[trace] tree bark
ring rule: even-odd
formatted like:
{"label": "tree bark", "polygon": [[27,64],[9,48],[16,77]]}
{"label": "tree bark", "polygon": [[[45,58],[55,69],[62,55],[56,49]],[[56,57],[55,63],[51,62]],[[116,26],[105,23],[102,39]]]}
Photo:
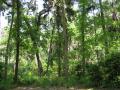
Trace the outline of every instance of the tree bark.
{"label": "tree bark", "polygon": [[5,61],[5,77],[4,75],[5,79],[7,79],[7,75],[8,67],[8,62],[9,52],[9,48],[11,36],[13,23],[14,19],[13,21],[14,17],[14,0],[13,0],[12,5],[12,19],[10,27],[10,31],[9,32],[7,44],[6,48]]}
{"label": "tree bark", "polygon": [[36,52],[36,56],[38,65],[38,72],[39,76],[41,76],[43,71],[43,69],[42,64],[40,60],[39,54],[40,53]]}
{"label": "tree bark", "polygon": [[46,71],[48,74],[48,70],[49,68],[51,62],[52,64],[52,58],[51,60],[52,56],[51,58],[52,50],[53,39],[54,29],[55,29],[53,25],[53,29],[51,34],[50,43],[48,54],[48,58],[47,67],[47,71]]}
{"label": "tree bark", "polygon": [[57,31],[58,35],[58,49],[57,47],[58,53],[57,51],[58,56],[57,54],[58,60],[58,75],[60,78],[61,74],[61,63],[62,65],[61,60],[61,49],[60,51],[61,45],[61,37],[60,32],[58,27],[58,33]]}
{"label": "tree bark", "polygon": [[63,50],[64,50],[64,54],[63,58],[64,62],[63,67],[64,72],[63,72],[66,77],[68,75],[69,67],[68,53],[68,33],[67,24],[67,20],[65,14],[65,12],[64,3],[65,5],[64,0],[61,0],[61,6],[62,4],[61,9],[61,17],[62,21],[61,21],[63,29],[64,45]]}
{"label": "tree bark", "polygon": [[20,15],[20,1],[18,0],[16,0],[16,2],[17,8],[16,6],[17,12],[16,25],[16,56],[15,69],[14,78],[14,82],[17,82],[18,80],[18,76],[19,62],[19,55],[20,41],[20,18],[21,20]]}

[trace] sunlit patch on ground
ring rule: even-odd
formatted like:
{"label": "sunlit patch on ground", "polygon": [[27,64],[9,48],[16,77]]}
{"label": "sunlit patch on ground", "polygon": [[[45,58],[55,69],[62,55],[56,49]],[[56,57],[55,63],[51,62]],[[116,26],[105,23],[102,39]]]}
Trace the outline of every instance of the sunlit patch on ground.
{"label": "sunlit patch on ground", "polygon": [[70,88],[62,87],[47,87],[43,88],[39,87],[18,87],[14,89],[11,90],[120,90],[120,89],[110,88],[83,88],[85,87],[81,88],[71,87]]}
{"label": "sunlit patch on ground", "polygon": [[83,88],[84,89],[80,88],[82,89],[78,88],[70,87],[71,88],[59,87],[48,87],[44,88],[38,87],[18,87],[14,89],[11,90],[95,90],[91,88],[87,89],[85,89]]}

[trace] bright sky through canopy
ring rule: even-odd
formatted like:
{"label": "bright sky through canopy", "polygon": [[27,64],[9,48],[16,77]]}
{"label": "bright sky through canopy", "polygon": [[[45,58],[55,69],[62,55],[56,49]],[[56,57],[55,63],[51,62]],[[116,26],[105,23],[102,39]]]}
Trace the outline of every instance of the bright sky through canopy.
{"label": "bright sky through canopy", "polygon": [[[2,12],[0,12],[0,37],[1,37],[3,32],[2,31],[5,26],[7,26],[8,22],[6,18],[5,20],[5,16],[2,16]],[[44,4],[43,0],[36,0],[38,7],[38,12],[42,10],[43,8],[43,2]],[[73,7],[74,9],[78,9],[78,3],[76,3]],[[30,2],[30,0],[22,0],[22,2]],[[100,0],[96,0],[97,4],[99,1]],[[92,13],[90,13],[88,14],[92,16]],[[95,14],[97,11],[96,9]],[[102,0],[104,1],[106,0]]]}
{"label": "bright sky through canopy", "polygon": [[[3,35],[3,31],[1,31],[5,28],[3,27],[6,27],[8,23],[7,19],[4,18],[6,17],[2,15],[2,12],[0,12],[0,37],[4,36]],[[37,0],[38,10],[39,11],[41,11],[43,8],[43,0]],[[21,0],[24,2],[30,2],[30,0]]]}

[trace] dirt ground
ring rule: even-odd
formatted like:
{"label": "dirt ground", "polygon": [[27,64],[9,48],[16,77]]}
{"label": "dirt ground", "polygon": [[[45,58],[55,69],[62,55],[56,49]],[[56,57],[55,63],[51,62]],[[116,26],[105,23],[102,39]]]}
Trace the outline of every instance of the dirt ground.
{"label": "dirt ground", "polygon": [[76,88],[70,87],[72,88],[59,87],[48,87],[44,88],[38,87],[18,87],[11,90],[120,90],[120,89],[104,89],[94,88],[96,89],[90,88]]}
{"label": "dirt ground", "polygon": [[92,89],[82,89],[74,88],[70,87],[72,88],[59,87],[49,87],[51,88],[47,87],[45,88],[37,87],[18,87],[14,89],[11,90],[94,90]]}

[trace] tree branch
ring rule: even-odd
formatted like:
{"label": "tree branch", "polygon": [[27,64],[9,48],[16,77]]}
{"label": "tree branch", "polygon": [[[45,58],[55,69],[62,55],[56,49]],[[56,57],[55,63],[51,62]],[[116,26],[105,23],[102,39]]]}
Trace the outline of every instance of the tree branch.
{"label": "tree branch", "polygon": [[10,3],[6,3],[8,2],[4,0],[1,1],[9,7],[13,7],[12,6]]}

